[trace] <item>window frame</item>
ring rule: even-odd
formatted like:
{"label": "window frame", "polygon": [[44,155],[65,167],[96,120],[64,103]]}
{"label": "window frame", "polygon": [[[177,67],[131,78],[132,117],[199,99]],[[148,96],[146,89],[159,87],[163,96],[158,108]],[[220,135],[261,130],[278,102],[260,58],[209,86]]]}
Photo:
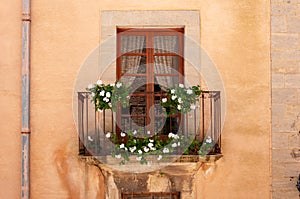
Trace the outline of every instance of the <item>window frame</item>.
{"label": "window frame", "polygon": [[[178,83],[184,83],[184,36],[184,28],[121,28],[117,27],[117,41],[116,50],[117,54],[116,65],[116,78],[118,82],[122,76],[141,77],[146,77],[146,92],[142,94],[132,93],[131,96],[145,96],[146,100],[146,117],[146,125],[150,123],[150,115],[156,117],[153,109],[149,108],[155,104],[154,100],[156,96],[162,97],[162,93],[155,93],[154,90],[154,84],[153,84],[155,76],[178,76]],[[174,56],[178,57],[178,74],[154,74],[154,58],[160,56]],[[146,65],[147,65],[145,73],[140,73],[124,74],[122,71],[122,56],[146,56]],[[121,36],[124,35],[132,35],[136,36],[141,35],[145,36],[146,47],[146,51],[141,53],[131,52],[122,53],[122,47]],[[155,36],[178,36],[178,52],[167,53],[163,52],[158,53],[154,51],[154,40],[153,42]],[[146,131],[154,132],[155,127],[152,121],[152,125],[148,126],[148,129],[144,129]],[[122,114],[120,108],[118,108],[117,113],[117,120],[121,121]],[[179,124],[181,120],[181,115],[177,114],[170,117],[179,117]],[[117,125],[117,132],[118,134],[122,131]],[[170,129],[172,129],[172,123],[170,118]]]}

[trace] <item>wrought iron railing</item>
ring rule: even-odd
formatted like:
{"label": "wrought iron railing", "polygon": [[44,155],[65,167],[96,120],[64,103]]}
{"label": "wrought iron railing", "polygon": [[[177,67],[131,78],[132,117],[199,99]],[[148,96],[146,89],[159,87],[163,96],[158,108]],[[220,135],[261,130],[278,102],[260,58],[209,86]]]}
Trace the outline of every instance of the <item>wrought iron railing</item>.
{"label": "wrought iron railing", "polygon": [[[79,155],[87,155],[102,156],[110,154],[110,150],[113,144],[104,136],[108,132],[116,132],[118,123],[116,117],[116,113],[109,110],[104,110],[100,112],[95,110],[94,104],[91,103],[91,98],[88,92],[78,92],[78,122],[79,144]],[[209,153],[210,154],[221,154],[221,100],[220,91],[202,91],[194,110],[182,115],[182,122],[180,131],[177,133],[182,135],[192,137],[200,143],[205,141],[209,136],[215,145]]]}

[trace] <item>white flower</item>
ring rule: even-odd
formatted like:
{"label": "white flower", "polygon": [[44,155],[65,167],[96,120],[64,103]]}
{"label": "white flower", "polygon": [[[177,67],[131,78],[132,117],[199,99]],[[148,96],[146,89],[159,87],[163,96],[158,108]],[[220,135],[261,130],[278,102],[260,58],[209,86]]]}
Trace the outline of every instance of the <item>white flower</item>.
{"label": "white flower", "polygon": [[162,155],[159,155],[157,159],[157,160],[161,160],[162,159]]}
{"label": "white flower", "polygon": [[162,98],[162,102],[165,103],[167,102],[167,98]]}
{"label": "white flower", "polygon": [[101,85],[102,83],[101,79],[100,81],[99,79],[96,83],[98,84],[96,85]]}
{"label": "white flower", "polygon": [[91,94],[93,98],[95,95],[95,93],[93,92]]}
{"label": "white flower", "polygon": [[124,151],[128,151],[128,148],[127,147],[123,148],[126,150]]}
{"label": "white flower", "polygon": [[138,150],[138,153],[141,154],[143,153],[142,150]]}
{"label": "white flower", "polygon": [[174,136],[174,135],[171,131],[168,135],[169,138],[173,138]]}
{"label": "white flower", "polygon": [[111,137],[111,133],[109,131],[105,136],[107,137],[105,138],[110,138]]}
{"label": "white flower", "polygon": [[149,150],[149,148],[145,147],[144,146],[144,151],[147,153]]}
{"label": "white flower", "polygon": [[149,131],[147,131],[147,134],[150,135],[152,133]]}
{"label": "white flower", "polygon": [[149,148],[153,151],[155,151],[157,149],[154,147]]}
{"label": "white flower", "polygon": [[98,112],[102,112],[104,111],[98,108],[97,110]]}
{"label": "white flower", "polygon": [[181,98],[178,98],[178,102],[181,103],[183,102]]}
{"label": "white flower", "polygon": [[121,81],[120,83],[119,81],[116,85],[117,88],[120,88],[122,85]]}
{"label": "white flower", "polygon": [[129,147],[130,152],[132,152],[132,153],[136,150],[136,146],[132,147]]}
{"label": "white flower", "polygon": [[121,158],[121,154],[117,154],[119,155],[115,155],[115,158],[120,159]]}
{"label": "white flower", "polygon": [[178,142],[177,145],[180,146],[180,142]]}
{"label": "white flower", "polygon": [[88,89],[92,89],[93,88],[93,84],[89,84],[88,87]]}
{"label": "white flower", "polygon": [[178,105],[177,108],[179,110],[181,110],[181,105]]}
{"label": "white flower", "polygon": [[155,141],[153,139],[149,139],[149,142],[153,143]]}
{"label": "white flower", "polygon": [[92,142],[93,140],[94,139],[90,136],[88,136],[88,140]]}
{"label": "white flower", "polygon": [[177,147],[177,143],[174,143],[171,145],[173,148]]}
{"label": "white flower", "polygon": [[180,83],[179,86],[180,88],[184,88],[184,85]]}
{"label": "white flower", "polygon": [[187,92],[187,94],[192,94],[194,92],[190,89],[188,89]]}
{"label": "white flower", "polygon": [[169,153],[169,149],[168,148],[164,148],[163,151],[163,153]]}
{"label": "white flower", "polygon": [[172,89],[171,92],[171,94],[174,94],[175,93],[175,89]]}
{"label": "white flower", "polygon": [[103,101],[108,102],[109,102],[109,99],[105,97],[104,96]]}
{"label": "white flower", "polygon": [[139,161],[143,158],[141,156],[137,156],[136,159],[137,160]]}
{"label": "white flower", "polygon": [[171,98],[173,100],[174,100],[178,97],[176,95],[172,95]]}
{"label": "white flower", "polygon": [[175,136],[173,133],[173,138],[175,139],[179,139],[179,137],[176,133]]}
{"label": "white flower", "polygon": [[209,136],[207,136],[206,141],[206,143],[212,143],[212,138]]}
{"label": "white flower", "polygon": [[99,94],[100,96],[104,96],[105,95],[105,91],[103,89]]}
{"label": "white flower", "polygon": [[112,104],[110,103],[108,103],[109,107],[112,107]]}
{"label": "white flower", "polygon": [[148,143],[148,147],[152,148],[154,146],[153,143]]}
{"label": "white flower", "polygon": [[106,95],[107,98],[110,98],[111,97],[111,93],[109,92],[107,92]]}
{"label": "white flower", "polygon": [[110,86],[114,87],[116,85],[113,83],[111,83]]}
{"label": "white flower", "polygon": [[120,145],[121,150],[123,148],[125,148],[125,144],[123,143],[121,144]]}
{"label": "white flower", "polygon": [[121,137],[125,137],[126,135],[126,133],[122,132],[121,131],[121,135],[120,133]]}
{"label": "white flower", "polygon": [[132,134],[135,135],[137,134],[137,131],[135,129]]}
{"label": "white flower", "polygon": [[191,106],[190,104],[190,109],[195,110],[196,107],[193,103]]}

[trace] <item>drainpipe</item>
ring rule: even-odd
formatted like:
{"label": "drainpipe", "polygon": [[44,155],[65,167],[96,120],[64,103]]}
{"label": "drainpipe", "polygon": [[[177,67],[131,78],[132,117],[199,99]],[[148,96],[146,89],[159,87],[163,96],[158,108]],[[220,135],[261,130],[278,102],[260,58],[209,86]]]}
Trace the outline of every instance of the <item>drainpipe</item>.
{"label": "drainpipe", "polygon": [[30,25],[31,21],[30,12],[30,0],[22,0],[22,119],[21,146],[22,144],[21,155],[22,166],[21,175],[21,199],[29,199],[30,189],[30,183],[29,179],[30,175],[29,171],[30,161],[29,163],[30,157]]}

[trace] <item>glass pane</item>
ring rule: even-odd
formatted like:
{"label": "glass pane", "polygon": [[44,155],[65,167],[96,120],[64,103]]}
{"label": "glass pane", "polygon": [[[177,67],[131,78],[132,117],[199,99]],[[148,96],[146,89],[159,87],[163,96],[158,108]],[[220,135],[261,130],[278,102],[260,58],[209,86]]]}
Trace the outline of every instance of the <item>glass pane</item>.
{"label": "glass pane", "polygon": [[155,56],[154,59],[154,73],[157,74],[177,74],[179,70],[179,57],[177,56]]}
{"label": "glass pane", "polygon": [[129,103],[130,103],[130,114],[133,115],[145,115],[146,113],[146,97],[136,96],[131,96]]}
{"label": "glass pane", "polygon": [[131,116],[133,117],[127,116],[129,117],[126,116],[122,117],[121,118],[121,126],[120,128],[122,132],[131,132],[135,130],[142,134],[145,133],[146,119],[145,117],[139,116]]}
{"label": "glass pane", "polygon": [[146,73],[146,56],[122,56],[121,59],[121,70],[123,74],[125,73],[129,74],[128,73],[134,74],[139,73]]}
{"label": "glass pane", "polygon": [[146,52],[146,47],[145,36],[135,35],[122,35],[121,38],[121,52],[124,53],[142,53]]}
{"label": "glass pane", "polygon": [[164,107],[161,106],[162,102],[162,100],[163,96],[156,96],[155,95],[154,100],[155,105],[154,110],[156,116],[166,116],[166,112]]}
{"label": "glass pane", "polygon": [[179,36],[155,36],[154,39],[154,52],[157,53],[177,53],[179,52],[178,37]]}
{"label": "glass pane", "polygon": [[131,130],[130,122],[130,118],[128,117],[122,117],[121,120],[121,127],[118,128],[120,128],[122,132],[129,132],[130,128]]}
{"label": "glass pane", "polygon": [[155,93],[163,93],[167,91],[167,88],[175,87],[174,86],[179,84],[179,77],[177,76],[155,76],[154,79],[156,85],[154,86],[156,86]]}
{"label": "glass pane", "polygon": [[136,130],[139,134],[140,133],[144,134],[145,132],[146,121],[146,117],[136,116],[137,117],[133,116],[132,115],[131,120],[132,127],[131,129],[132,131]]}
{"label": "glass pane", "polygon": [[156,117],[155,120],[155,133],[160,135],[164,135],[168,134],[169,131],[167,131],[167,127],[165,126],[166,122],[166,118],[164,117]]}
{"label": "glass pane", "polygon": [[123,82],[126,86],[130,88],[129,91],[130,94],[135,93],[145,93],[146,91],[146,77],[144,76],[123,76],[120,81]]}

